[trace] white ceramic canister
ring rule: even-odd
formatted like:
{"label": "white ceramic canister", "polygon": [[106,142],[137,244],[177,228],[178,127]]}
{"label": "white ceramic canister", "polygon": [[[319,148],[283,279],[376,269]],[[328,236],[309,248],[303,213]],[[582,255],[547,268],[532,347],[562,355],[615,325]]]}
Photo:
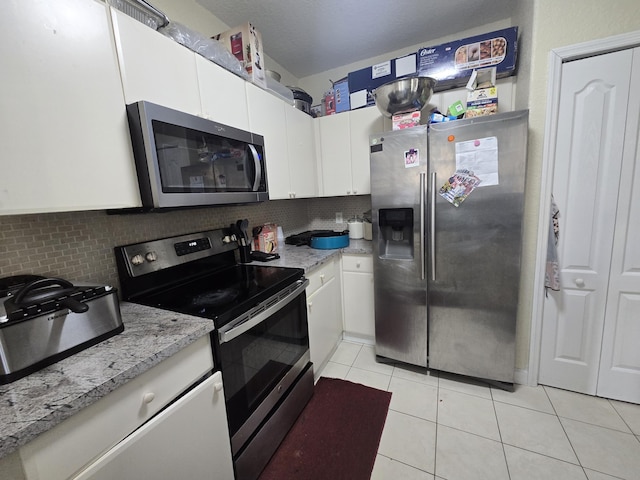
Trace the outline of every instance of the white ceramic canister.
{"label": "white ceramic canister", "polygon": [[348,224],[349,236],[350,239],[363,239],[363,221],[357,218],[353,218],[347,221]]}

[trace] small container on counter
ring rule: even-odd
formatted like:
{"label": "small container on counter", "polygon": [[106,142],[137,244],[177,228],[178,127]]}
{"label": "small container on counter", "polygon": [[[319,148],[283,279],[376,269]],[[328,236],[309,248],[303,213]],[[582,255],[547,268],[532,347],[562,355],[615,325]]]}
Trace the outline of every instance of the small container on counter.
{"label": "small container on counter", "polygon": [[365,219],[363,222],[363,238],[366,240],[372,240],[372,222]]}
{"label": "small container on counter", "polygon": [[351,239],[362,239],[364,235],[363,220],[357,217],[352,217],[354,218],[349,219],[347,223],[348,223],[349,237]]}

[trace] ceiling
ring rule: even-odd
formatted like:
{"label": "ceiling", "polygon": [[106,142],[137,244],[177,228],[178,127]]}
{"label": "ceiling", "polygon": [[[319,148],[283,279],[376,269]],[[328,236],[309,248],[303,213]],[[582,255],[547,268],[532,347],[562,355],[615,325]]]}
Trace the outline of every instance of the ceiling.
{"label": "ceiling", "polygon": [[302,78],[352,63],[426,42],[489,23],[510,18],[513,0],[233,0],[195,0],[229,26],[238,26],[250,20],[262,35],[265,53],[297,78]]}

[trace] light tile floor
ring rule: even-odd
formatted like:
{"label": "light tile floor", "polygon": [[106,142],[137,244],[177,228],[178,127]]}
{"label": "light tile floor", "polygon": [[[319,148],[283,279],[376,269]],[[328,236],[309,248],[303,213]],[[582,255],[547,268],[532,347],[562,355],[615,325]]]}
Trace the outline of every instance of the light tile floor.
{"label": "light tile floor", "polygon": [[401,479],[406,480],[582,480],[640,479],[640,406],[588,396],[549,387],[531,387],[516,385],[516,392],[507,392],[485,384],[453,375],[433,373],[409,367],[376,363],[373,346],[343,341],[322,372],[322,376],[340,378],[388,391],[393,393],[372,476],[373,480]]}

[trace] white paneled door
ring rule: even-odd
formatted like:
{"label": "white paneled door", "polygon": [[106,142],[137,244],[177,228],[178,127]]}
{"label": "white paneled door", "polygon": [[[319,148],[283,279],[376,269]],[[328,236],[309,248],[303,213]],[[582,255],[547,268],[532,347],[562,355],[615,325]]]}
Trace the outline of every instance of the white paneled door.
{"label": "white paneled door", "polygon": [[560,236],[558,246],[561,283],[559,292],[550,291],[545,300],[539,378],[540,383],[585,393],[640,403],[640,251],[636,248],[640,241],[640,194],[632,188],[640,184],[640,165],[638,161],[638,118],[640,114],[640,94],[631,87],[640,84],[640,48],[635,48],[563,63],[554,172],[553,193],[560,212]]}

